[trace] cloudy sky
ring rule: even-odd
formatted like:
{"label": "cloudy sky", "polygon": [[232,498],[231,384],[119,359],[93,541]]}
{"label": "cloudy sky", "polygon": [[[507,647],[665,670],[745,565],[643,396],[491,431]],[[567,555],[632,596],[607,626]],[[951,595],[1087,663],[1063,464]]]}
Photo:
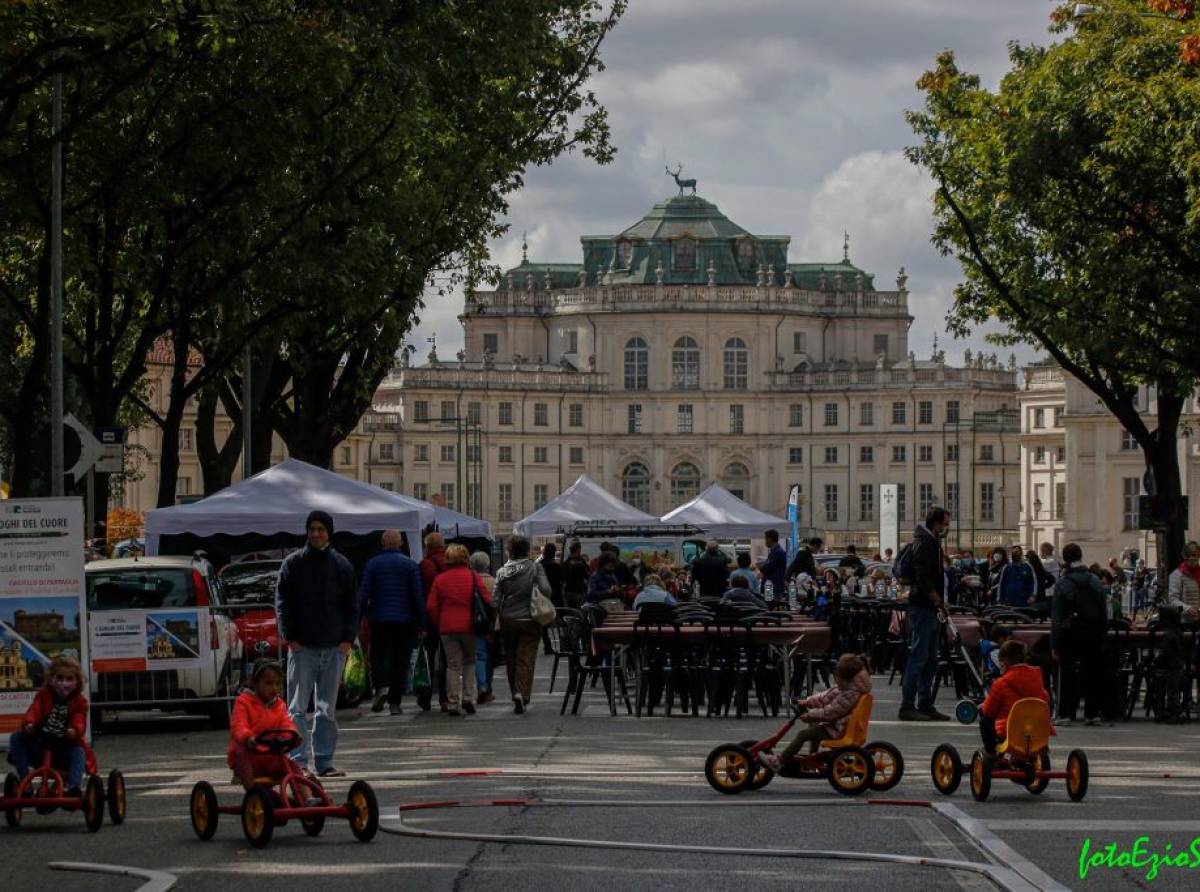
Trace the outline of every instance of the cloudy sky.
{"label": "cloudy sky", "polygon": [[[959,268],[931,247],[930,181],[901,154],[914,139],[902,113],[921,104],[914,83],[942,48],[954,49],[962,68],[977,72],[993,87],[1006,70],[1009,41],[1047,43],[1048,0],[634,0],[602,52],[608,69],[592,84],[610,115],[617,158],[604,168],[576,155],[528,173],[525,189],[512,196],[509,235],[492,246],[493,259],[503,267],[519,263],[522,232],[527,232],[531,259],[577,263],[581,258],[579,235],[618,233],[677,190],[664,173],[664,162],[685,164],[684,176],[698,178],[700,193],[741,226],[755,233],[791,235],[792,262],[840,260],[843,229],[851,234],[851,260],[877,275],[880,287],[891,288],[900,265],[907,267],[913,325],[909,341],[919,358],[927,358],[936,332],[954,363],[960,362],[963,347],[979,348],[983,337],[946,345],[944,320]],[[426,337],[436,330],[441,357],[450,359],[461,345],[461,296],[431,301],[410,341],[426,354]]]}

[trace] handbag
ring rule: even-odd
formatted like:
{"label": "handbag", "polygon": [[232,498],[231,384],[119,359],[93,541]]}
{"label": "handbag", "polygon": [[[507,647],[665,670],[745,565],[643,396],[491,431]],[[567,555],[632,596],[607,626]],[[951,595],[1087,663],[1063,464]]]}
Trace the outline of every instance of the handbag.
{"label": "handbag", "polygon": [[410,665],[410,688],[415,695],[423,692],[428,693],[431,689],[431,683],[428,658],[424,644],[419,644],[414,649]]}
{"label": "handbag", "polygon": [[484,598],[479,577],[474,575],[472,603],[472,625],[474,633],[480,637],[488,635],[493,631],[496,619],[494,607]]}
{"label": "handbag", "polygon": [[531,617],[539,626],[547,626],[554,622],[557,616],[557,611],[551,600],[534,587],[531,593],[530,601]]}

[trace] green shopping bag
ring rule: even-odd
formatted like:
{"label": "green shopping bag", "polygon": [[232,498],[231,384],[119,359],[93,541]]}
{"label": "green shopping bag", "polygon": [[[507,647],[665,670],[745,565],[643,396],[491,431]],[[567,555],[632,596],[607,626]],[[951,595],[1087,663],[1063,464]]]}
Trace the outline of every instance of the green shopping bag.
{"label": "green shopping bag", "polygon": [[409,676],[410,680],[409,688],[411,693],[418,695],[431,692],[431,683],[428,659],[425,647],[419,642],[414,651],[410,664]]}
{"label": "green shopping bag", "polygon": [[350,702],[361,701],[367,694],[367,675],[365,658],[361,647],[356,641],[345,659],[342,678],[345,699]]}

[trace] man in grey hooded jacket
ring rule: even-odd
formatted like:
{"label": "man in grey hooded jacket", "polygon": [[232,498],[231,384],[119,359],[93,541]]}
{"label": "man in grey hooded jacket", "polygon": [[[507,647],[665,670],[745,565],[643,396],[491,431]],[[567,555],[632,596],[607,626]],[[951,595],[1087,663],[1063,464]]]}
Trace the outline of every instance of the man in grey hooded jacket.
{"label": "man in grey hooded jacket", "polygon": [[509,561],[498,570],[493,595],[500,622],[499,636],[505,657],[508,681],[512,694],[515,713],[522,714],[530,700],[538,647],[541,637],[541,627],[532,619],[531,600],[535,588],[548,598],[551,593],[551,587],[542,565],[529,559],[530,541],[522,536],[512,536],[508,543]]}

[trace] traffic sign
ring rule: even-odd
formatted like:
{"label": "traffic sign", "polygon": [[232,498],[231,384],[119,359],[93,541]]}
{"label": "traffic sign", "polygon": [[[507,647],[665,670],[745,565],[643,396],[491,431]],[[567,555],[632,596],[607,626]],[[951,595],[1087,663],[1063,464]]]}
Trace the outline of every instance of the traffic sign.
{"label": "traffic sign", "polygon": [[108,445],[123,444],[125,436],[125,428],[121,427],[99,427],[93,429],[93,433],[99,442],[104,445]]}
{"label": "traffic sign", "polygon": [[90,430],[85,426],[72,414],[68,413],[64,418],[64,426],[78,438],[79,446],[78,459],[64,472],[78,481],[93,467],[103,454],[103,447]]}

